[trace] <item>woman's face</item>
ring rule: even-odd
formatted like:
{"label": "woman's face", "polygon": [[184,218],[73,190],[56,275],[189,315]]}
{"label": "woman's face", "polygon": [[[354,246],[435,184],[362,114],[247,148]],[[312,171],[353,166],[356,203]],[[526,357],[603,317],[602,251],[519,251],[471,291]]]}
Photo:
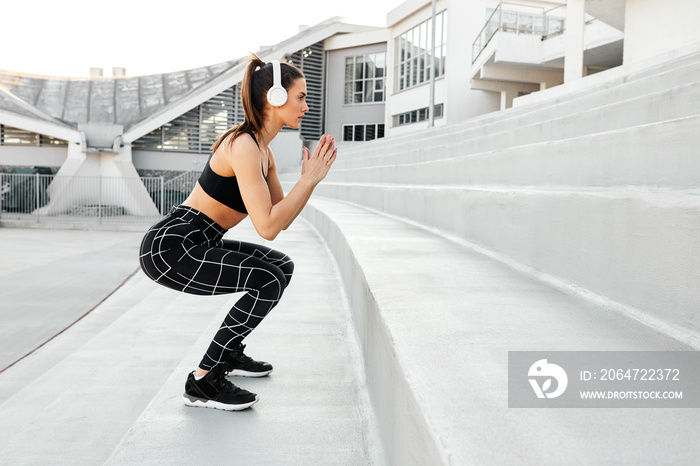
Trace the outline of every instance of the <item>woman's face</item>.
{"label": "woman's face", "polygon": [[306,81],[302,78],[297,78],[287,91],[288,95],[287,102],[281,107],[279,107],[278,115],[282,118],[284,124],[293,129],[298,128],[304,115],[309,109],[306,103],[307,90],[306,85]]}

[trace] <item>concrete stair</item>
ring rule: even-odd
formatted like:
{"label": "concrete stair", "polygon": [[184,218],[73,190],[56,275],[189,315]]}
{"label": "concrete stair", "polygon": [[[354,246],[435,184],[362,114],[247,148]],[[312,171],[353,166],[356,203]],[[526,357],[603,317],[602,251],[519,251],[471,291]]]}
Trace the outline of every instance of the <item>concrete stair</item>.
{"label": "concrete stair", "polygon": [[700,158],[696,157],[700,138],[700,53],[660,66],[621,77],[551,100],[404,136],[341,148],[339,160],[317,191],[321,196],[352,202],[420,223],[479,246],[500,258],[548,281],[577,290],[695,348],[700,348],[700,292],[697,287],[700,217]]}
{"label": "concrete stair", "polygon": [[[700,158],[696,157],[700,138],[700,53],[651,68],[624,73],[624,69],[594,77],[594,85],[524,106],[441,127],[364,143],[340,146],[339,159],[315,192],[325,199],[314,198],[302,215],[322,233],[338,262],[362,348],[368,386],[390,464],[695,464],[697,456],[698,414],[691,410],[570,410],[516,410],[507,408],[507,352],[518,350],[700,350],[700,288],[698,284],[700,248]],[[288,188],[298,175],[282,176]]]}
{"label": "concrete stair", "polygon": [[543,350],[579,351],[646,350],[679,351],[691,349],[677,341],[576,294],[553,287],[485,255],[481,249],[455,242],[426,229],[353,204],[317,198],[302,213],[321,233],[339,264],[362,350],[369,392],[374,406],[389,464],[405,465],[534,464],[694,464],[700,452],[700,446],[695,440],[700,430],[700,413],[691,409],[508,409],[508,351]]}
{"label": "concrete stair", "polygon": [[335,165],[338,169],[423,161],[506,149],[538,142],[547,142],[681,118],[698,114],[698,77],[700,73],[700,53],[670,63],[663,67],[656,67],[630,75],[625,75],[590,88],[573,92],[561,97],[530,105],[493,113],[455,124],[356,145],[342,146],[342,156]]}

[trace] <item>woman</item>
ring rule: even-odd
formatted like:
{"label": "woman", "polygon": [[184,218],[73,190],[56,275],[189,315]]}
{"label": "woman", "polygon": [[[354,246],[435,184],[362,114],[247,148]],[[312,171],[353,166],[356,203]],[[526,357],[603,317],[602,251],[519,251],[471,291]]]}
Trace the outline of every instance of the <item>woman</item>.
{"label": "woman", "polygon": [[237,387],[226,379],[226,375],[265,376],[273,370],[270,364],[252,359],[244,354],[242,341],[262,320],[279,301],[292,276],[293,263],[285,254],[260,245],[222,238],[224,234],[249,215],[256,230],[264,239],[272,240],[293,222],[307,202],[314,188],[325,176],[336,158],[337,150],[331,135],[323,135],[312,156],[304,147],[301,177],[288,194],[284,195],[277,173],[275,159],[269,145],[284,125],[297,129],[308,109],[305,100],[307,93],[304,75],[292,65],[275,61],[266,64],[253,54],[242,81],[241,97],[245,115],[244,122],[223,134],[212,147],[212,154],[190,196],[149,230],[142,242],[140,254],[141,267],[149,278],[169,288],[197,295],[213,295],[246,291],[228,313],[196,370],[188,375],[183,398],[186,405],[231,410],[246,409],[258,401],[257,395]]}

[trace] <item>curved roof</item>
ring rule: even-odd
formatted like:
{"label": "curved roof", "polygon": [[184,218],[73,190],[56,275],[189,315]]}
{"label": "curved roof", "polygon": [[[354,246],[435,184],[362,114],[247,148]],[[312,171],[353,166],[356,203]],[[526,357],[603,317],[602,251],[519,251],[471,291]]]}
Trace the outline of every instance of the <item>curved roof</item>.
{"label": "curved roof", "polygon": [[122,125],[126,129],[159,111],[241,63],[243,58],[201,68],[155,75],[134,77],[82,78],[64,78],[32,75],[0,70],[0,109],[21,115],[75,128],[80,124],[92,123]]}
{"label": "curved roof", "polygon": [[[73,78],[42,76],[0,70],[0,121],[24,129],[76,142],[81,142],[81,133],[90,132],[90,128],[109,128],[110,137],[121,132],[123,143],[130,143],[219,93],[241,81],[248,56],[205,67],[156,75],[130,77]],[[363,32],[381,28],[342,23],[341,18],[334,17],[302,31],[292,37],[256,53],[264,60],[279,58],[337,34]]]}

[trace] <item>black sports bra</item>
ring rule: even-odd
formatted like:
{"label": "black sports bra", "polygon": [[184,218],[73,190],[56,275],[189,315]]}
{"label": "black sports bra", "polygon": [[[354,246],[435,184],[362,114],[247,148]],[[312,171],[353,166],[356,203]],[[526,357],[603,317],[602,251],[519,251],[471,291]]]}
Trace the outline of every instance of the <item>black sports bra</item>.
{"label": "black sports bra", "polygon": [[[211,155],[198,180],[201,187],[209,196],[230,208],[242,213],[248,213],[242,198],[239,185],[235,176],[229,177],[225,177],[218,174],[212,170],[210,164],[213,154]],[[253,139],[259,148],[259,145],[253,133],[249,133]],[[265,173],[261,163],[261,170],[266,181],[268,178]],[[270,163],[268,159],[268,173]]]}

